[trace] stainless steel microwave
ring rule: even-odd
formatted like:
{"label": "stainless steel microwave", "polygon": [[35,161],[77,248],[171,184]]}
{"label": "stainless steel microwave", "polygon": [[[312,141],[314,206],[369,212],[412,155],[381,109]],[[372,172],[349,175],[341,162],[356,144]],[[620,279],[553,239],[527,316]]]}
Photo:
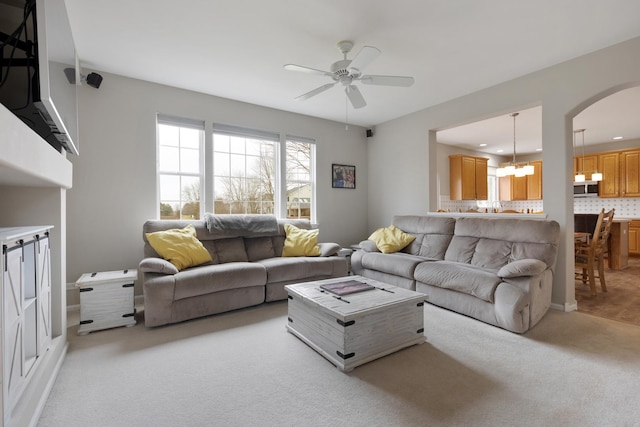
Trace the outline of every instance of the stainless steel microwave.
{"label": "stainless steel microwave", "polygon": [[586,181],[582,182],[574,182],[574,198],[591,197],[598,197],[599,182],[595,181]]}

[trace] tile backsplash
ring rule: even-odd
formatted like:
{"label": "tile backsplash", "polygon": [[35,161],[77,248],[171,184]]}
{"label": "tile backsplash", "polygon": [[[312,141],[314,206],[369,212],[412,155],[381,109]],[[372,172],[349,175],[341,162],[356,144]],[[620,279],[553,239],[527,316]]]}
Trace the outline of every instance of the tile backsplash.
{"label": "tile backsplash", "polygon": [[603,208],[607,211],[615,207],[615,216],[620,217],[640,218],[640,198],[576,198],[574,201],[574,213],[598,213]]}
{"label": "tile backsplash", "polygon": [[[640,218],[640,198],[574,198],[574,213],[598,213],[603,207],[606,211],[615,207],[615,216],[620,217]],[[484,210],[484,208],[478,208],[476,201],[455,201],[449,200],[449,195],[442,195],[440,198],[440,205],[438,209],[453,212],[464,212],[470,209],[475,209]],[[515,201],[509,202],[500,202],[501,210],[509,209],[524,212],[538,212],[543,210],[543,201]]]}

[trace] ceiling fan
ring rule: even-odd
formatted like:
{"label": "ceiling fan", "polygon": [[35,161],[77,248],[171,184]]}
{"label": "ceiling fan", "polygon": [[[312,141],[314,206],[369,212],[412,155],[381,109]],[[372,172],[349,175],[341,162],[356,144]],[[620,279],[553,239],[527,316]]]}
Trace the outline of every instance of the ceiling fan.
{"label": "ceiling fan", "polygon": [[347,55],[351,50],[353,46],[353,42],[345,40],[337,43],[337,47],[344,54],[344,59],[333,63],[330,68],[331,71],[325,71],[295,64],[285,64],[284,69],[292,71],[299,71],[308,73],[329,76],[333,81],[333,83],[328,83],[295,98],[297,100],[306,100],[312,97],[330,89],[339,83],[345,87],[345,92],[353,107],[357,109],[366,106],[366,102],[357,86],[352,83],[359,81],[364,84],[403,87],[410,87],[414,82],[414,77],[378,75],[363,75],[361,71],[381,54],[380,50],[371,46],[364,46],[352,60],[347,59]]}

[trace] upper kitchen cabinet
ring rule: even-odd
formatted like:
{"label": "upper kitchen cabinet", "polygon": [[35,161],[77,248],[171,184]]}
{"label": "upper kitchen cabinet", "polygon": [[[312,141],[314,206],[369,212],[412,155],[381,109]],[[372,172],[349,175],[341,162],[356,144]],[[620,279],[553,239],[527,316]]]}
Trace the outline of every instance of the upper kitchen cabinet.
{"label": "upper kitchen cabinet", "polygon": [[620,153],[620,173],[621,177],[620,181],[621,193],[621,197],[640,197],[640,150],[632,150],[628,151],[624,151]]}
{"label": "upper kitchen cabinet", "polygon": [[542,200],[543,196],[542,185],[542,161],[540,160],[528,162],[530,165],[534,166],[534,174],[527,176],[527,200]]}
{"label": "upper kitchen cabinet", "polygon": [[596,172],[598,169],[598,154],[590,154],[583,156],[577,156],[574,163],[576,167],[576,170],[574,170],[574,176],[578,173],[583,173],[586,180],[591,180],[592,173]]}
{"label": "upper kitchen cabinet", "polygon": [[541,200],[542,200],[542,160],[528,162],[534,167],[534,174],[522,177],[508,176],[499,178],[499,200],[504,201]]}
{"label": "upper kitchen cabinet", "polygon": [[450,200],[488,200],[488,191],[487,172],[488,158],[460,154],[449,156],[450,162]]}
{"label": "upper kitchen cabinet", "polygon": [[499,177],[499,200],[504,201],[516,201],[527,200],[527,176],[519,177],[512,176]]}
{"label": "upper kitchen cabinet", "polygon": [[603,174],[603,178],[599,185],[598,193],[600,198],[613,198],[620,197],[620,189],[619,185],[620,181],[620,153],[616,152],[608,152],[606,153],[602,153],[598,155],[598,165],[599,163],[598,171]]}

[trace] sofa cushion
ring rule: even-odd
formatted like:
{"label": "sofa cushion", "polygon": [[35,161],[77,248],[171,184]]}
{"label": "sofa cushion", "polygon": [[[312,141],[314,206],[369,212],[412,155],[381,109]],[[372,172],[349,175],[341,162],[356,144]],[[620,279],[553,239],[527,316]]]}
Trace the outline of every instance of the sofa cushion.
{"label": "sofa cushion", "polygon": [[255,262],[266,268],[267,279],[267,283],[288,282],[297,281],[319,276],[332,276],[334,271],[334,266],[332,257],[280,257],[276,258],[265,259]]}
{"label": "sofa cushion", "polygon": [[217,240],[214,241],[216,261],[220,263],[239,262],[245,262],[249,261],[246,251],[243,237],[237,237],[235,238],[229,238]]}
{"label": "sofa cushion", "polygon": [[434,262],[425,262],[416,266],[414,274],[414,278],[419,282],[468,294],[489,302],[493,302],[495,289],[502,281],[495,271],[491,271],[485,270],[479,267],[461,263],[444,261],[436,261]]}
{"label": "sofa cushion", "polygon": [[379,252],[369,252],[363,254],[360,261],[362,268],[379,271],[385,273],[412,279],[416,266],[421,263],[426,261],[425,258],[403,253],[383,254]]}
{"label": "sofa cushion", "polygon": [[506,278],[510,278],[526,276],[536,276],[546,270],[547,266],[544,262],[534,259],[521,259],[507,264],[500,269],[497,274],[499,277]]}
{"label": "sofa cushion", "polygon": [[244,239],[245,247],[247,255],[249,261],[256,261],[261,259],[270,258],[276,256],[272,238],[270,236],[266,237],[260,237],[246,238]]}
{"label": "sofa cushion", "polygon": [[285,224],[284,227],[286,235],[282,255],[284,257],[313,256],[319,256],[321,252],[318,243],[318,238],[319,230],[304,230],[290,224]]}
{"label": "sofa cushion", "polygon": [[415,240],[415,236],[409,234],[391,224],[389,227],[384,228],[380,228],[375,231],[369,236],[368,240],[374,241],[381,252],[387,254],[396,252],[408,246],[411,242]]}
{"label": "sofa cushion", "polygon": [[480,239],[475,246],[475,251],[470,262],[473,265],[484,268],[497,270],[508,263],[511,253],[512,243],[504,240]]}
{"label": "sofa cushion", "polygon": [[159,231],[145,234],[149,243],[158,254],[173,264],[178,270],[212,261],[210,254],[196,237],[195,229],[192,224],[180,229],[171,229],[163,231]]}
{"label": "sofa cushion", "polygon": [[153,257],[143,259],[140,263],[139,266],[140,271],[144,272],[164,274],[176,274],[179,270],[171,263],[165,259]]}
{"label": "sofa cushion", "polygon": [[455,218],[428,216],[402,215],[397,215],[392,219],[392,224],[406,232],[417,237],[410,245],[403,249],[403,252],[440,260],[444,259],[444,255],[448,245],[454,232],[456,222]]}
{"label": "sofa cushion", "polygon": [[318,243],[321,252],[319,256],[324,257],[335,255],[337,255],[341,248],[337,243],[325,242],[323,243]]}
{"label": "sofa cushion", "polygon": [[194,268],[186,269],[175,275],[175,284],[174,299],[176,300],[232,289],[256,286],[264,286],[266,283],[266,269],[261,265],[256,263],[242,262],[232,262],[230,263],[211,265],[205,265]]}

